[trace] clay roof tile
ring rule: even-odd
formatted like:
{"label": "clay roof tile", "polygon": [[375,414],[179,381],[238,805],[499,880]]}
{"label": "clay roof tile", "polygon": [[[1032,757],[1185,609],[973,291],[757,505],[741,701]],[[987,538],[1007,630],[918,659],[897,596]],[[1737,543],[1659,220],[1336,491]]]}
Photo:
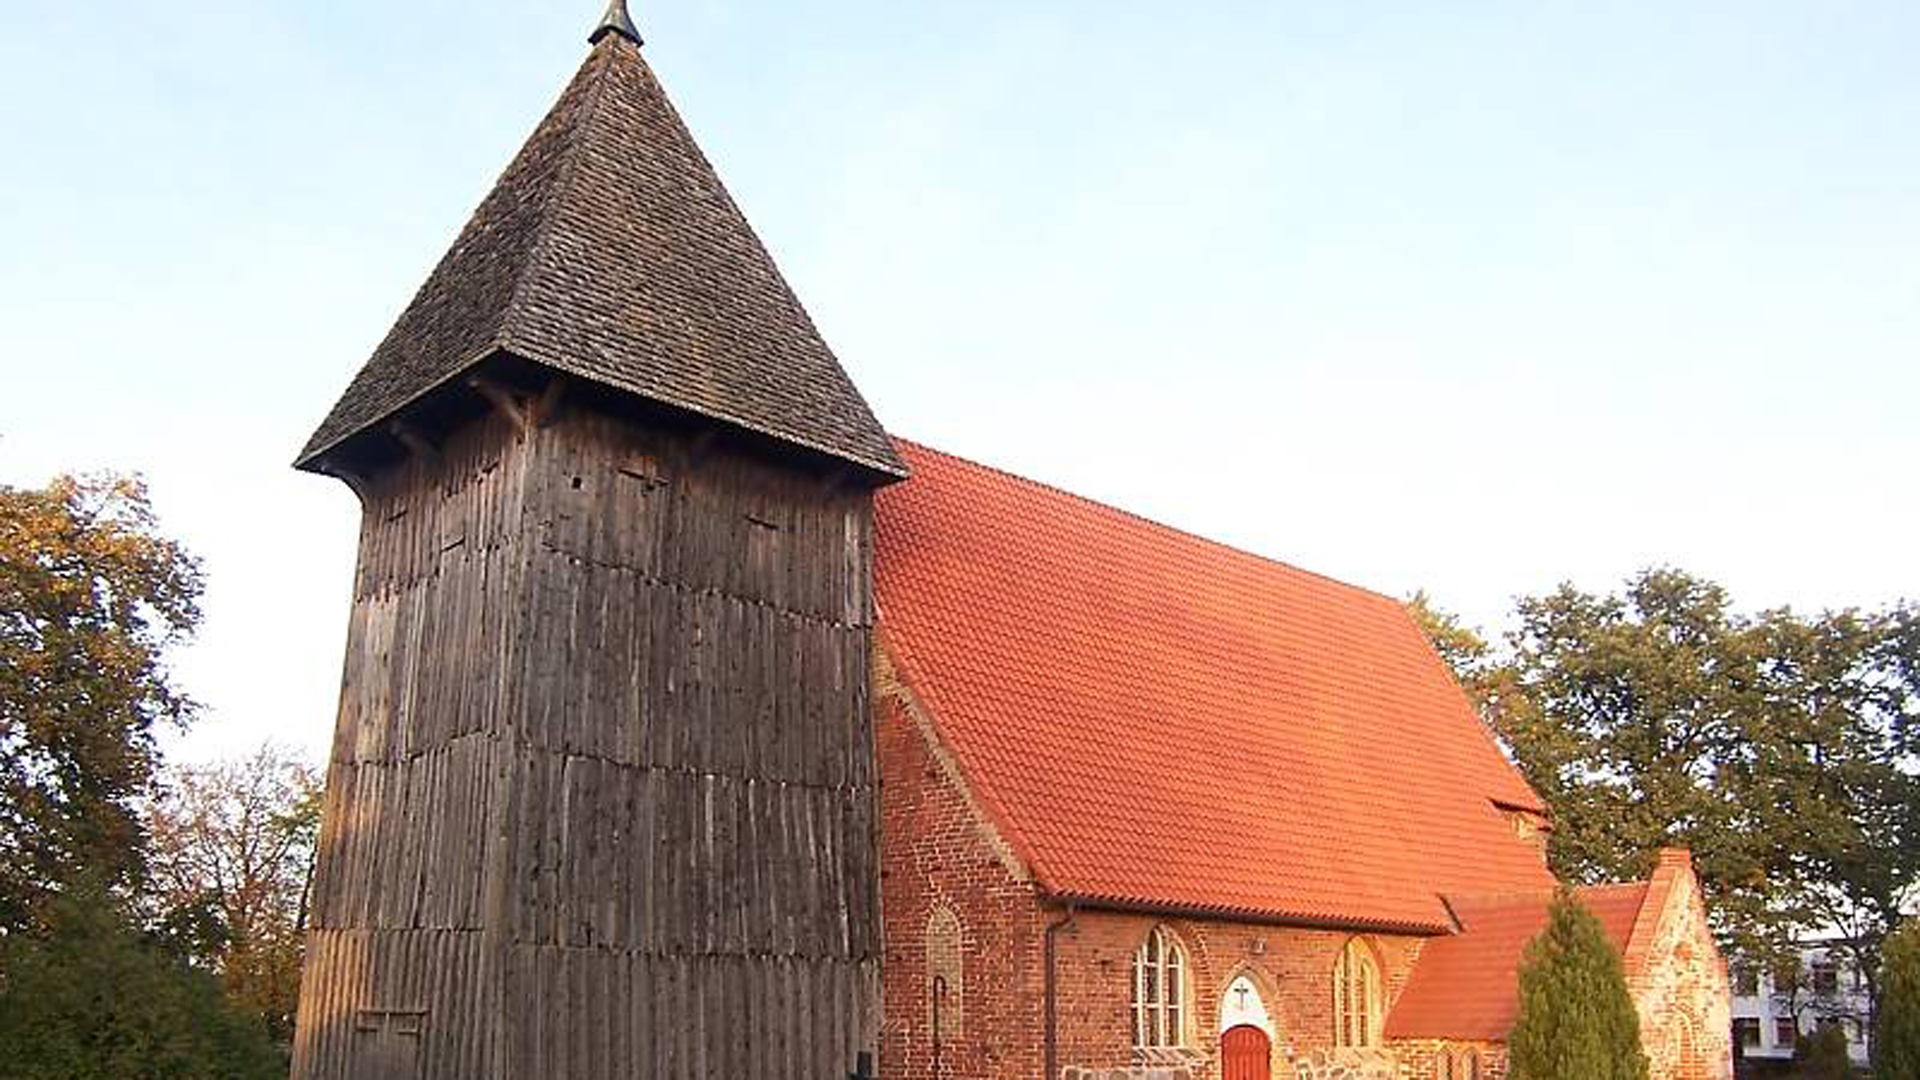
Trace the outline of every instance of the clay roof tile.
{"label": "clay roof tile", "polygon": [[909,443],[898,444],[914,478],[878,494],[876,572],[882,641],[928,711],[966,779],[1048,892],[1106,904],[1231,912],[1250,917],[1439,931],[1452,929],[1440,893],[1552,887],[1538,850],[1517,838],[1495,802],[1538,809],[1541,802],[1506,760],[1400,601],[1216,543],[1037,483]]}

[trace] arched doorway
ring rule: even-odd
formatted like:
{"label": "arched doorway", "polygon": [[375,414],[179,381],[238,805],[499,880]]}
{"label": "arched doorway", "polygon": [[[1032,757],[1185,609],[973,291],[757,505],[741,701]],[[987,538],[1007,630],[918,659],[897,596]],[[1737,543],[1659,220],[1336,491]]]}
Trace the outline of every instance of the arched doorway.
{"label": "arched doorway", "polygon": [[1221,1042],[1222,1080],[1271,1080],[1270,1041],[1266,1033],[1256,1026],[1244,1024],[1229,1029],[1222,1034]]}

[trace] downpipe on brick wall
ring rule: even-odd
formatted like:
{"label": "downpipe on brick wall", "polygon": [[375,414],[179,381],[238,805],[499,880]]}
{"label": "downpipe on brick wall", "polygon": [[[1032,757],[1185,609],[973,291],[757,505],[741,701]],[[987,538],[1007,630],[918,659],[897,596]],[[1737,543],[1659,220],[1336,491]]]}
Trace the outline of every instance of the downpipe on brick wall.
{"label": "downpipe on brick wall", "polygon": [[1044,1069],[1043,1080],[1055,1080],[1059,1071],[1057,1036],[1057,951],[1056,936],[1060,930],[1073,928],[1076,915],[1075,905],[1069,901],[1064,916],[1048,924],[1044,932]]}

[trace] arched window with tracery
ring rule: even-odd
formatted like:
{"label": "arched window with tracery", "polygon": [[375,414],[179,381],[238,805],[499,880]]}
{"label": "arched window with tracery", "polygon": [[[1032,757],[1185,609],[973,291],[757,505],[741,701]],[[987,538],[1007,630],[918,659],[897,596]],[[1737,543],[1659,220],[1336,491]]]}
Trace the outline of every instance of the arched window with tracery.
{"label": "arched window with tracery", "polygon": [[1336,962],[1333,974],[1335,1044],[1344,1047],[1369,1047],[1378,1045],[1381,1014],[1380,977],[1371,949],[1360,937],[1348,940]]}
{"label": "arched window with tracery", "polygon": [[1478,1051],[1470,1048],[1462,1055],[1457,1073],[1459,1080],[1481,1080],[1481,1059]]}
{"label": "arched window with tracery", "polygon": [[1163,927],[1155,927],[1135,953],[1132,965],[1132,984],[1131,997],[1134,1045],[1138,1048],[1171,1047],[1186,1045],[1185,1004],[1187,967],[1184,952],[1173,935]]}

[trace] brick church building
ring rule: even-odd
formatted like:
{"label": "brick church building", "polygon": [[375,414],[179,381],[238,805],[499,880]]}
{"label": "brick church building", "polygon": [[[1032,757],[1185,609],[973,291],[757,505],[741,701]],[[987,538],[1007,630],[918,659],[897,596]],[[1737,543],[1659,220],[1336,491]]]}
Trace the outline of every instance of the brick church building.
{"label": "brick church building", "polygon": [[[1507,761],[1401,603],[923,447],[901,444],[912,477],[877,496],[875,573],[880,616],[874,675],[880,760],[886,1075],[906,1080],[952,1077],[1489,1078],[1504,1076],[1504,1042],[1517,1010],[1516,974],[1524,944],[1543,927],[1555,883],[1544,863],[1546,808]],[[1650,881],[1579,890],[1623,954],[1656,1078],[1718,1080],[1731,1075],[1727,978],[1686,852],[1670,851]]]}
{"label": "brick church building", "polygon": [[[345,480],[363,504],[360,556],[315,882],[293,1071],[294,1080],[468,1080],[875,1076],[893,1080],[1385,1080],[1490,1080],[1503,1076],[1522,947],[1543,925],[1555,884],[1544,859],[1548,809],[1511,766],[1400,602],[887,435],[843,371],[663,93],[621,0],[613,0],[580,71],[299,456],[298,467]],[[1649,881],[1580,890],[1622,954],[1658,1080],[1724,1080],[1731,1075],[1727,980],[1687,855],[1667,851]]]}

